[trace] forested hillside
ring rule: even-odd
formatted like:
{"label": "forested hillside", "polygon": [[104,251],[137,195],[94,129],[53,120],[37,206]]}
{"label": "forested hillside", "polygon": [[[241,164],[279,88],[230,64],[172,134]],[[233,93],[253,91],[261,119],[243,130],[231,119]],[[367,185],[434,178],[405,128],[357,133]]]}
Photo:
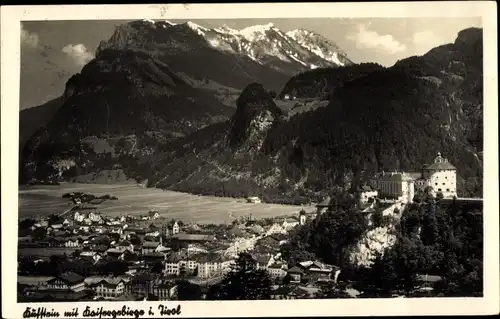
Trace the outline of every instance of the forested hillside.
{"label": "forested hillside", "polygon": [[[461,196],[482,196],[482,162],[479,156],[483,150],[482,135],[482,29],[470,29],[460,33],[455,43],[436,48],[421,57],[413,57],[400,61],[392,68],[383,68],[372,65],[357,68],[353,66],[329,70],[315,70],[310,74],[333,74],[326,85],[331,85],[330,104],[326,107],[292,116],[290,120],[283,120],[280,116],[262,117],[256,113],[246,113],[246,120],[238,119],[249,126],[239,127],[239,131],[258,132],[261,147],[247,154],[236,155],[224,145],[228,133],[232,139],[229,123],[212,128],[210,141],[196,141],[196,156],[193,152],[193,139],[204,139],[208,134],[198,133],[169,147],[161,159],[156,157],[153,164],[162,168],[158,176],[166,176],[157,186],[209,194],[236,196],[255,194],[277,201],[313,197],[336,185],[349,188],[371,179],[376,172],[391,170],[418,171],[440,151],[458,168],[458,191]],[[254,96],[251,102],[266,106],[272,97],[261,89],[258,102]],[[171,171],[175,174],[179,178],[172,178]],[[306,80],[305,91],[310,86]],[[158,183],[152,179],[152,186]]]}
{"label": "forested hillside", "polygon": [[[458,170],[458,195],[463,196],[482,196],[483,110],[482,29],[472,28],[460,32],[455,42],[435,48],[424,55],[401,60],[392,67],[384,68],[372,63],[309,71],[292,78],[280,95],[291,93],[320,99],[329,98],[329,105],[311,111],[298,113],[290,117],[277,107],[269,88],[256,83],[246,86],[237,102],[235,115],[206,92],[193,89],[173,73],[167,65],[144,54],[109,50],[103,50],[96,60],[85,67],[80,78],[94,79],[87,84],[79,79],[68,103],[57,113],[48,135],[73,141],[83,140],[76,136],[111,133],[136,148],[113,146],[114,151],[86,161],[86,170],[123,169],[127,174],[152,186],[209,195],[228,196],[262,196],[266,201],[298,203],[320,197],[335,185],[348,189],[372,179],[375,173],[386,170],[418,171],[440,151]],[[38,158],[47,160],[68,158],[67,154],[50,151]],[[109,87],[108,75],[114,78],[113,83],[124,83],[122,88]],[[84,75],[97,75],[109,68],[115,70],[110,74],[98,78]],[[119,90],[128,90],[128,97],[113,93]],[[113,99],[110,117],[106,102]],[[92,95],[84,94],[89,87],[94,90]],[[63,176],[70,177],[78,172],[74,171]],[[96,111],[87,113],[88,105]],[[210,121],[219,123],[206,127]],[[118,54],[122,62],[113,58]],[[33,139],[35,146],[40,143]]]}
{"label": "forested hillside", "polygon": [[[293,231],[288,244],[281,246],[282,255],[291,265],[303,261],[318,259],[341,267],[342,271],[338,281],[353,283],[354,287],[362,293],[362,297],[387,297],[395,293],[413,296],[418,283],[418,275],[429,275],[438,276],[443,279],[437,283],[433,296],[482,296],[483,288],[483,208],[476,205],[452,203],[451,205],[441,205],[440,201],[431,196],[426,198],[421,202],[412,204],[403,211],[400,222],[390,218],[372,215],[371,218],[374,223],[369,226],[365,215],[356,212],[353,201],[346,195],[338,194],[333,196],[332,209]],[[378,256],[370,267],[354,264],[349,259],[349,247],[361,239],[365,230],[378,227],[389,222],[395,226],[397,239],[396,244]]]}

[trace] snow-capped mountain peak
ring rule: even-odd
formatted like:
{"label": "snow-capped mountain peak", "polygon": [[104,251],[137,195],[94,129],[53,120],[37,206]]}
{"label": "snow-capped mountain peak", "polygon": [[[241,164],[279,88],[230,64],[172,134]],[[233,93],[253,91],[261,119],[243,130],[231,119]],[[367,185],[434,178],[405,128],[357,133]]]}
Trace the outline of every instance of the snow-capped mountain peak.
{"label": "snow-capped mountain peak", "polygon": [[[98,50],[109,48],[137,50],[156,55],[173,54],[195,50],[201,46],[208,46],[217,50],[246,57],[260,64],[267,65],[280,70],[287,69],[287,73],[294,73],[313,68],[324,67],[341,66],[352,63],[337,45],[318,34],[304,29],[299,29],[287,32],[283,32],[271,23],[248,26],[239,30],[224,25],[214,28],[207,28],[191,21],[178,24],[167,21],[154,21],[145,19],[141,22],[136,21],[119,26],[111,38],[107,41],[102,42]],[[197,37],[186,37],[190,32],[195,33]]]}
{"label": "snow-capped mountain peak", "polygon": [[186,24],[189,28],[190,28],[196,32],[201,35],[204,35],[204,33],[210,31],[210,29],[204,27],[190,21],[186,22]]}
{"label": "snow-capped mountain peak", "polygon": [[214,30],[217,32],[225,34],[233,34],[233,35],[241,33],[239,31],[239,30],[234,29],[227,26],[228,25],[223,25],[223,26],[215,28]]}
{"label": "snow-capped mountain peak", "polygon": [[172,22],[168,20],[163,21],[167,24],[173,26],[178,24]]}
{"label": "snow-capped mountain peak", "polygon": [[244,37],[249,41],[253,41],[259,39],[259,40],[266,35],[266,31],[267,32],[274,29],[274,25],[273,23],[269,23],[265,25],[256,25],[247,27],[241,30],[240,29],[240,34]]}
{"label": "snow-capped mountain peak", "polygon": [[323,59],[342,66],[348,64],[352,64],[352,62],[348,59],[346,54],[338,46],[338,45],[332,42],[321,35],[311,31],[303,29],[296,29],[286,33],[287,36],[293,39],[306,49],[315,54]]}

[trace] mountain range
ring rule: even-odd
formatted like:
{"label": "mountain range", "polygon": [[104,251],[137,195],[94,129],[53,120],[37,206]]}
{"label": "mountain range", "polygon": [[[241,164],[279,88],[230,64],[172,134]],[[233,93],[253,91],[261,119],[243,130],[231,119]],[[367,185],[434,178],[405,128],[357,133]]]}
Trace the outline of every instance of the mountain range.
{"label": "mountain range", "polygon": [[[292,75],[315,67],[351,65],[352,63],[338,46],[320,35],[304,30],[296,30],[285,33],[278,29],[272,24],[252,26],[241,30],[236,30],[223,26],[213,29],[209,29],[190,22],[176,24],[166,21],[139,20],[119,25],[109,39],[100,43],[96,53],[96,58],[90,63],[100,65],[107,62],[106,57],[110,55],[127,52],[137,55],[138,60],[148,55],[149,60],[167,65],[190,86],[208,91],[223,104],[233,106],[242,89],[247,85],[256,82],[261,83],[271,90],[279,91]],[[64,96],[40,106],[21,111],[21,121],[20,144],[21,148],[37,129],[46,125],[48,121],[65,101]],[[108,71],[103,69],[94,74],[87,73],[89,77],[97,77],[108,76]],[[116,61],[114,65],[123,64],[126,69],[128,61]],[[305,33],[312,37],[304,37]]]}
{"label": "mountain range", "polygon": [[29,130],[39,127],[21,148],[21,182],[37,179],[71,179],[108,170],[119,170],[129,177],[156,187],[221,196],[241,196],[258,195],[269,201],[288,202],[321,195],[333,186],[354,187],[370,180],[377,171],[396,169],[413,171],[432,160],[439,150],[459,169],[459,192],[465,195],[476,195],[482,192],[482,163],[483,139],[482,116],[482,29],[472,28],[461,31],[454,43],[442,45],[421,56],[406,58],[388,69],[374,63],[354,64],[338,46],[319,35],[306,30],[282,32],[271,24],[236,30],[224,26],[210,30],[193,23],[175,24],[164,21],[135,21],[118,27],[110,39],[101,43],[94,59],[68,81],[63,97],[29,111],[48,109],[52,115],[47,122],[34,123],[24,120],[21,111],[21,123],[31,123]]}

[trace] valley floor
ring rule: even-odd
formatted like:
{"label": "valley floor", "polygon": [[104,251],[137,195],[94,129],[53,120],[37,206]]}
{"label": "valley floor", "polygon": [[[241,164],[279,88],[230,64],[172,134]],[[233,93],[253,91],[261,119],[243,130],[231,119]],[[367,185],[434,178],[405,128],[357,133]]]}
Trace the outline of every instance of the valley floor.
{"label": "valley floor", "polygon": [[230,212],[234,218],[251,214],[256,218],[276,217],[286,215],[296,215],[302,207],[296,206],[272,204],[254,204],[246,203],[244,199],[210,197],[212,196],[198,196],[190,194],[152,188],[144,188],[139,185],[111,185],[95,184],[61,183],[60,185],[50,186],[45,185],[29,186],[22,186],[19,190],[19,218],[51,215],[52,214],[60,214],[73,206],[68,199],[63,199],[62,195],[69,192],[87,192],[99,196],[108,194],[117,197],[118,201],[108,200],[97,206],[99,211],[108,216],[137,215],[145,214],[150,210],[155,210],[167,218],[180,219],[186,222],[207,223],[217,224],[231,221]]}

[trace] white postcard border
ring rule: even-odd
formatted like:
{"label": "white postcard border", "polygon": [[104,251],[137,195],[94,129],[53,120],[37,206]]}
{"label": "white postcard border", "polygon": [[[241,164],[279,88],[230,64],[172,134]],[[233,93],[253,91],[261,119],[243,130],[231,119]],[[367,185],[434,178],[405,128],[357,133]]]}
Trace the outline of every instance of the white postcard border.
{"label": "white postcard border", "polygon": [[143,309],[148,317],[147,311],[150,306],[158,317],[157,305],[164,304],[169,307],[182,306],[181,317],[300,316],[330,316],[381,315],[495,314],[499,312],[499,252],[498,157],[498,102],[496,4],[492,1],[471,1],[465,2],[426,2],[333,3],[213,4],[121,5],[21,6],[2,6],[1,13],[1,122],[2,213],[2,316],[6,318],[21,318],[26,307],[36,305],[16,303],[16,264],[17,248],[14,243],[17,236],[17,215],[18,199],[17,174],[19,131],[20,40],[20,22],[40,20],[97,20],[104,19],[129,20],[146,18],[155,19],[187,19],[272,18],[293,18],[322,17],[341,18],[412,17],[481,17],[484,37],[484,129],[485,139],[484,162],[487,172],[484,177],[484,298],[418,298],[323,300],[237,301],[143,302],[102,302],[48,303],[38,304],[50,310],[54,309],[62,313],[78,306],[81,314],[87,304],[94,309],[101,307],[118,310],[124,305],[131,308]]}

